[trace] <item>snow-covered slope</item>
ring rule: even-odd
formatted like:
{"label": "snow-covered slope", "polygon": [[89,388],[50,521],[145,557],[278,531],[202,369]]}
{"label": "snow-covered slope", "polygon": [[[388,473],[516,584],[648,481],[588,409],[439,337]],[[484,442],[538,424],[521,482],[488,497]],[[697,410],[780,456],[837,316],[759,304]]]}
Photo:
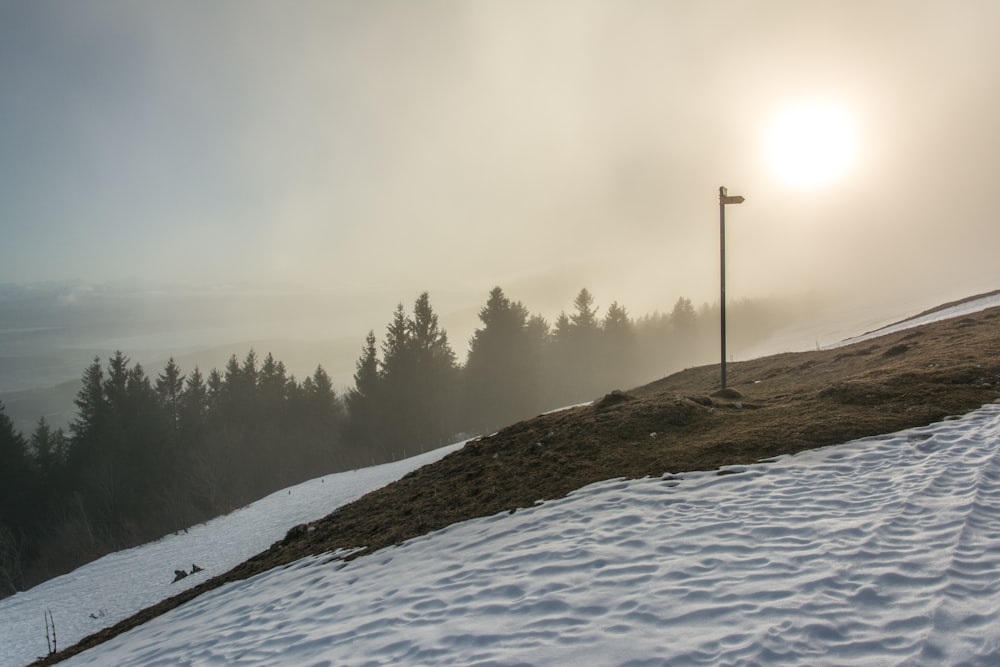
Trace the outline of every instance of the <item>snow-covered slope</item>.
{"label": "snow-covered slope", "polygon": [[[237,511],[149,544],[112,554],[11,597],[0,600],[0,666],[21,665],[47,653],[44,619],[45,610],[52,610],[59,647],[68,647],[84,637],[215,575],[225,572],[283,538],[290,527],[325,516],[338,507],[387,484],[424,465],[436,461],[463,444],[459,443],[402,461],[318,478],[275,493]],[[174,583],[174,570],[190,571],[194,563],[205,570]]]}
{"label": "snow-covered slope", "polygon": [[952,318],[967,315],[1000,305],[1000,293],[991,295],[957,304],[944,310],[923,315],[885,326],[873,331],[844,340],[840,343],[827,346],[831,348],[841,345],[855,343],[919,326],[947,318]]}
{"label": "snow-covered slope", "polygon": [[527,510],[470,521],[345,564],[316,556],[219,589],[69,661],[68,665],[539,665],[932,664],[1000,664],[1000,472],[1000,405],[990,405],[959,420],[733,469],[734,475],[692,474],[681,481],[661,479],[607,481]]}
{"label": "snow-covered slope", "polygon": [[931,314],[911,319],[905,319],[922,309],[922,305],[903,303],[894,304],[891,308],[883,304],[854,306],[842,305],[836,309],[818,312],[816,316],[780,330],[758,343],[738,351],[734,358],[738,361],[747,360],[780,353],[833,348],[861,341],[946,318],[958,317],[1000,305],[1000,294],[993,294],[964,302]]}

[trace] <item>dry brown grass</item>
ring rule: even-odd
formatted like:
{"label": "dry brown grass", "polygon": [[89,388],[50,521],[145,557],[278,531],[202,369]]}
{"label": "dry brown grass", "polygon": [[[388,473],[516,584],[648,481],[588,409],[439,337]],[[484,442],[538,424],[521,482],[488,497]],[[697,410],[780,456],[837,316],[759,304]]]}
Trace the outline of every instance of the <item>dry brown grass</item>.
{"label": "dry brown grass", "polygon": [[592,482],[619,477],[635,478],[713,469],[732,464],[747,464],[781,455],[926,424],[969,411],[1000,398],[1000,310],[996,308],[832,350],[785,354],[729,365],[731,392],[713,394],[718,385],[718,366],[692,368],[640,388],[609,394],[589,405],[540,416],[509,426],[358,500],[307,527],[291,529],[285,539],[236,568],[80,642],[56,656],[61,659],[125,631],[226,582],[242,579],[309,555],[360,548],[351,559],[461,521],[533,505],[537,500],[557,498]]}

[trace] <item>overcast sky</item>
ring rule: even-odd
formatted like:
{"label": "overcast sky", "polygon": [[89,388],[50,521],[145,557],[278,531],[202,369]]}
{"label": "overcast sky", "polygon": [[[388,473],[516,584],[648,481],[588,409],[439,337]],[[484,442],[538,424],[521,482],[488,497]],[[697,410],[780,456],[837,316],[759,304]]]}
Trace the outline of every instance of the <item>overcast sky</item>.
{"label": "overcast sky", "polygon": [[[188,2],[0,0],[0,282],[134,279],[192,284],[247,283],[382,290],[409,304],[421,290],[485,293],[497,283],[534,310],[551,298],[569,308],[575,291],[587,285],[603,306],[616,298],[638,313],[671,306],[679,295],[710,302],[718,293],[718,186],[747,199],[726,209],[731,298],[846,288],[856,292],[961,294],[1000,287],[1000,192],[1000,4],[994,0],[804,1],[470,1]],[[773,158],[782,118],[802,106],[836,116],[840,125],[818,131],[845,149],[838,170],[820,183],[801,183]]]}

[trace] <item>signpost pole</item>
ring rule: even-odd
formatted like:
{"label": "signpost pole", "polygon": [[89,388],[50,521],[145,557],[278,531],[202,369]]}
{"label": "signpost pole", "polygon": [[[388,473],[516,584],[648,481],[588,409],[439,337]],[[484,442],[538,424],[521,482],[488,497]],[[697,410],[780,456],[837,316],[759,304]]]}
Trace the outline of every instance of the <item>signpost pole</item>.
{"label": "signpost pole", "polygon": [[725,389],[727,385],[726,366],[726,297],[725,260],[725,205],[730,204],[738,204],[744,201],[744,196],[729,196],[726,187],[719,187],[720,226],[720,283],[721,287],[720,302],[720,309],[721,373],[721,389]]}
{"label": "signpost pole", "polygon": [[720,187],[719,191],[720,195],[719,211],[720,225],[720,283],[721,287],[720,300],[720,309],[721,317],[720,321],[721,361],[721,389],[725,389],[727,385],[726,365],[726,291],[725,270],[726,266],[725,257],[725,199],[728,190],[724,187]]}

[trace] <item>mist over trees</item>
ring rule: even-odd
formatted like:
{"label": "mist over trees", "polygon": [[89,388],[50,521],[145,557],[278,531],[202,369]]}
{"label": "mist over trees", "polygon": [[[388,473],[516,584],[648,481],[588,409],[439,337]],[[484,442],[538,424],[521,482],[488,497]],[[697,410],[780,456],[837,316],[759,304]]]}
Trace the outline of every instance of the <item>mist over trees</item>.
{"label": "mist over trees", "polygon": [[[104,362],[97,357],[85,371],[75,402],[77,412],[67,431],[51,428],[43,417],[28,438],[14,429],[0,402],[0,596],[11,594],[109,552],[152,540],[244,505],[268,493],[323,474],[399,459],[473,434],[486,433],[546,410],[593,399],[614,389],[635,387],[713,353],[717,348],[718,307],[695,308],[689,299],[680,298],[669,313],[655,313],[635,319],[616,301],[603,309],[587,289],[580,290],[568,312],[561,312],[552,325],[496,287],[489,292],[463,364],[459,362],[425,291],[408,310],[400,303],[392,314],[381,340],[369,330],[357,360],[353,386],[341,397],[322,366],[299,382],[270,352],[261,360],[252,348],[241,360],[233,354],[222,369],[184,371],[171,359],[154,377],[119,351]],[[762,336],[776,327],[781,316],[760,302],[733,303],[734,321],[753,322],[736,334],[748,340]]]}
{"label": "mist over trees", "polygon": [[76,398],[77,415],[66,434],[41,419],[29,440],[14,431],[0,404],[0,594],[8,594],[107,553],[153,539],[232,510],[266,494],[324,472],[358,465],[339,444],[345,408],[322,366],[301,382],[286,375],[283,364],[268,354],[261,363],[252,349],[241,362],[233,355],[222,372],[212,370],[207,382],[197,367],[184,377],[172,359],[154,380],[119,351],[104,364],[96,358],[84,373],[82,386]]}
{"label": "mist over trees", "polygon": [[[481,434],[546,410],[593,399],[616,388],[630,388],[658,378],[692,360],[709,358],[718,351],[718,308],[706,306],[697,311],[689,299],[680,298],[669,313],[654,313],[635,320],[619,302],[612,302],[603,312],[587,288],[578,293],[569,312],[561,312],[552,326],[540,315],[532,315],[521,302],[511,300],[500,287],[494,287],[478,314],[481,323],[471,338],[465,364],[457,365],[445,332],[440,329],[426,292],[420,295],[409,314],[402,304],[398,304],[380,345],[374,330],[369,331],[356,364],[355,385],[346,395],[347,419],[344,434],[348,447],[365,449],[365,456],[378,461],[408,455],[454,440],[458,435]],[[743,323],[736,336],[741,344],[765,335],[777,326],[783,315],[764,304],[749,301],[732,304],[733,319]]]}

